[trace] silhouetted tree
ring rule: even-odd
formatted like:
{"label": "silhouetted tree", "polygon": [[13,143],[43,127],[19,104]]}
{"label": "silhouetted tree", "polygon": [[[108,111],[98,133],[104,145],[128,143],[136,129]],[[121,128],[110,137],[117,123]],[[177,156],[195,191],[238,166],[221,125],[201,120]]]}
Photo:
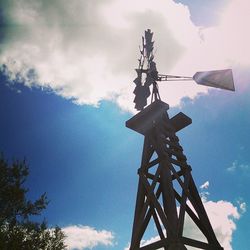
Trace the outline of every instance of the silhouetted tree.
{"label": "silhouetted tree", "polygon": [[40,223],[31,221],[29,216],[40,215],[43,209],[45,209],[48,204],[46,193],[42,194],[37,200],[33,202],[27,199],[26,196],[28,189],[23,186],[29,173],[28,167],[25,161],[15,161],[11,164],[8,164],[1,153],[0,158],[0,250],[59,250],[66,249],[64,242],[65,235],[59,227],[49,229],[45,221]]}

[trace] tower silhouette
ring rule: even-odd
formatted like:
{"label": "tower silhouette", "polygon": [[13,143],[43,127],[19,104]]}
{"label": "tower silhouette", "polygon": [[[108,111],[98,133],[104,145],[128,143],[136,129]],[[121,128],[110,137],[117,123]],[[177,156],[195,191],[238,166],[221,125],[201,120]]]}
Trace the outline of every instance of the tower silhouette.
{"label": "tower silhouette", "polygon": [[[144,143],[140,169],[139,167],[138,171],[139,179],[130,250],[137,250],[141,249],[146,250],[162,249],[167,250],[186,250],[188,246],[199,249],[218,250],[222,250],[223,248],[218,241],[212,227],[191,173],[192,169],[188,164],[176,133],[192,123],[192,119],[181,112],[170,119],[167,112],[169,105],[161,101],[157,81],[188,81],[192,80],[202,85],[234,91],[234,83],[231,69],[200,72],[195,73],[194,77],[188,77],[158,74],[153,52],[154,46],[154,42],[152,41],[153,33],[148,29],[142,39],[142,48],[140,48],[139,66],[136,70],[137,76],[134,82],[136,86],[134,90],[135,98],[135,108],[140,112],[126,122],[126,126],[144,136]],[[192,222],[199,232],[202,239],[197,239],[187,236],[184,230],[184,224],[187,219]],[[143,237],[152,221],[158,233],[158,238],[153,242],[144,243]],[[147,100],[151,93],[151,104],[147,106]]]}

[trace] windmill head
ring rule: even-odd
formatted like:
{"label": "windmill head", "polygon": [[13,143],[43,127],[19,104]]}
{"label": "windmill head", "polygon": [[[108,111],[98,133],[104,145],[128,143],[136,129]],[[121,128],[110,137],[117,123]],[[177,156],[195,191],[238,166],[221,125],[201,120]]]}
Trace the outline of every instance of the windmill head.
{"label": "windmill head", "polygon": [[137,76],[134,82],[136,86],[134,90],[135,98],[134,97],[135,108],[139,111],[143,110],[147,105],[147,99],[151,94],[151,103],[156,100],[160,100],[160,96],[157,83],[159,81],[187,81],[194,80],[197,84],[217,88],[228,90],[235,91],[233,76],[231,69],[220,70],[206,71],[202,71],[195,73],[193,77],[182,76],[164,75],[158,73],[156,65],[154,61],[154,49],[153,32],[149,29],[145,31],[144,37],[142,37],[142,49],[140,49],[140,55],[138,68],[136,70]]}
{"label": "windmill head", "polygon": [[134,102],[135,104],[135,108],[138,110],[143,110],[146,105],[147,107],[147,98],[151,95],[150,86],[156,84],[156,80],[158,75],[156,64],[153,60],[154,60],[153,49],[154,51],[154,41],[152,41],[153,36],[153,32],[149,29],[145,31],[144,37],[142,37],[142,49],[140,50],[141,54],[140,56],[138,68],[136,70],[137,76],[135,80],[133,81],[136,85],[133,93],[135,94]]}

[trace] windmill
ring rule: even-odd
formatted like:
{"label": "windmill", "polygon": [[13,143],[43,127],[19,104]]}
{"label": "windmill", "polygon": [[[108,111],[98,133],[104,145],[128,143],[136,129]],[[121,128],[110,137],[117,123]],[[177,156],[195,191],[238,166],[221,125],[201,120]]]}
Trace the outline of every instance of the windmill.
{"label": "windmill", "polygon": [[[152,250],[156,249],[173,250],[186,250],[189,246],[199,249],[222,250],[223,248],[218,241],[214,232],[194,181],[191,172],[191,166],[187,164],[187,159],[180,144],[179,139],[176,133],[192,123],[192,119],[181,112],[170,119],[167,112],[169,105],[161,100],[158,86],[158,82],[165,81],[194,81],[198,84],[234,91],[234,83],[231,69],[200,72],[195,73],[193,77],[167,75],[159,74],[154,59],[154,49],[153,34],[149,28],[142,39],[142,46],[140,50],[139,66],[136,70],[137,76],[134,82],[136,86],[134,90],[135,97],[134,101],[135,107],[139,112],[126,122],[126,126],[144,136],[144,142],[141,162],[141,166],[138,170],[139,179],[134,218],[130,250]],[[195,239],[184,235],[184,224],[187,216],[197,228],[202,236],[203,240]],[[150,223],[153,223],[158,233],[158,240],[152,243],[143,244],[143,237]],[[147,99],[151,96],[151,102],[147,107]]]}

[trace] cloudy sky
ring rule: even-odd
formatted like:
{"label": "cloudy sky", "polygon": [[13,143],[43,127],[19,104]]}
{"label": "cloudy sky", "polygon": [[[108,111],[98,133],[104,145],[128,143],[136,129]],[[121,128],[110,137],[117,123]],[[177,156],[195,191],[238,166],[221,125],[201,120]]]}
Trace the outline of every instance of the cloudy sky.
{"label": "cloudy sky", "polygon": [[[30,177],[27,184],[30,189],[30,198],[35,198],[46,190],[51,201],[44,215],[51,226],[59,225],[66,231],[69,249],[127,249],[130,240],[136,191],[138,178],[136,174],[140,161],[143,139],[140,135],[126,129],[124,124],[135,112],[133,105],[134,77],[139,55],[139,47],[144,30],[150,28],[154,32],[155,48],[155,60],[160,73],[191,76],[197,71],[229,68],[233,70],[236,92],[224,91],[197,85],[193,82],[160,83],[161,98],[171,105],[170,116],[182,111],[192,118],[193,124],[179,133],[184,150],[193,169],[193,175],[219,240],[226,250],[248,250],[250,233],[248,205],[250,201],[248,186],[250,175],[249,135],[250,123],[250,36],[249,32],[250,14],[250,3],[246,0],[177,0],[136,0],[132,1],[114,0],[7,0],[0,3],[0,149],[8,159],[27,157],[30,167]],[[186,229],[187,234],[197,235],[195,230],[187,220]],[[157,235],[153,230],[145,241],[153,241]]]}

